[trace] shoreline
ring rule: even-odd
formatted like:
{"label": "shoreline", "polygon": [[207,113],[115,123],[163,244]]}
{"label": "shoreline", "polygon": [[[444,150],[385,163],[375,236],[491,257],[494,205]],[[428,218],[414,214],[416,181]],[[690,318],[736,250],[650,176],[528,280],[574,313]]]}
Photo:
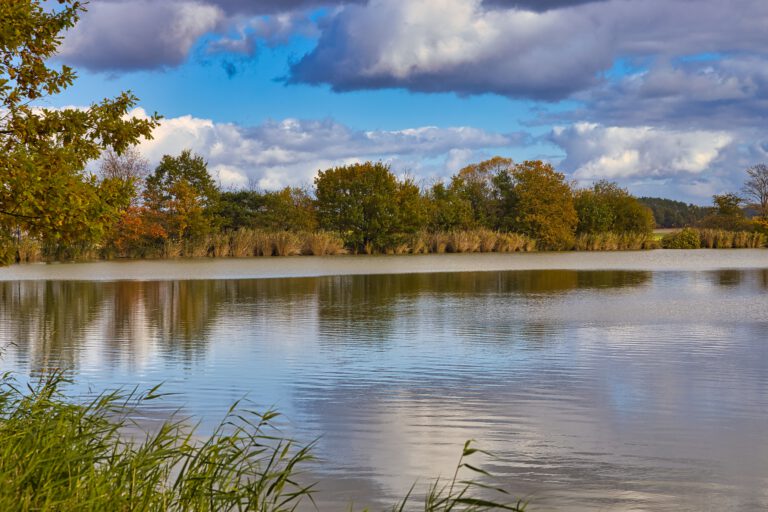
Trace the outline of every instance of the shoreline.
{"label": "shoreline", "polygon": [[0,281],[50,280],[55,281],[147,281],[235,279],[301,278],[358,275],[381,275],[435,273],[556,270],[586,271],[617,270],[644,271],[707,271],[731,269],[768,269],[768,251],[764,249],[669,250],[555,252],[479,253],[409,255],[346,255],[305,257],[301,256],[234,258],[202,258],[147,260],[119,260],[57,263],[26,263],[0,268]]}

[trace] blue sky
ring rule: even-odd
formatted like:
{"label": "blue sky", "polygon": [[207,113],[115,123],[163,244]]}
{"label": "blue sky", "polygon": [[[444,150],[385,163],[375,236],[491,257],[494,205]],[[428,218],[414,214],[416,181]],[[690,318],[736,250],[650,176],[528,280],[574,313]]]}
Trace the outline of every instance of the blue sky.
{"label": "blue sky", "polygon": [[130,88],[141,100],[136,115],[156,111],[166,118],[153,139],[139,148],[151,162],[189,147],[207,158],[211,171],[224,186],[257,186],[268,188],[310,183],[318,169],[368,159],[389,161],[395,173],[408,173],[428,183],[451,175],[464,165],[498,154],[516,159],[547,159],[581,186],[602,178],[617,181],[635,194],[673,197],[706,205],[714,193],[739,190],[747,166],[768,160],[765,120],[768,113],[768,4],[762,0],[360,0],[356,1],[290,0],[92,0],[79,25],[66,36],[59,60],[75,67],[80,77],[73,88],[52,100],[54,106],[83,105]]}

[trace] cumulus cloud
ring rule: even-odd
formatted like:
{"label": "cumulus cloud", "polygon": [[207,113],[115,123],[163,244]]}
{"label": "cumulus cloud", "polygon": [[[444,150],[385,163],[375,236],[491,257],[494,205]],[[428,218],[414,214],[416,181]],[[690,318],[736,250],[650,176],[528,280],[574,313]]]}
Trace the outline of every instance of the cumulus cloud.
{"label": "cumulus cloud", "polygon": [[[430,126],[388,131],[357,131],[332,120],[310,120],[288,119],[277,121],[268,121],[257,126],[246,127],[187,116],[163,119],[152,140],[143,142],[140,147],[143,154],[153,162],[157,162],[165,154],[177,154],[187,148],[205,157],[213,174],[217,176],[224,186],[241,186],[247,183],[255,183],[264,188],[274,188],[309,183],[319,169],[365,160],[383,160],[392,164],[396,172],[410,172],[422,178],[428,178],[445,172],[445,164],[453,165],[485,149],[507,148],[526,144],[529,138],[520,134],[502,134],[466,127],[440,128]],[[436,160],[445,162],[439,169],[431,168],[423,162]],[[145,116],[145,112],[138,108],[132,115]]]}
{"label": "cumulus cloud", "polygon": [[582,186],[601,179],[616,181],[640,194],[684,197],[705,203],[713,194],[732,189],[735,179],[734,170],[723,166],[724,161],[732,162],[737,140],[733,134],[727,132],[698,130],[686,131],[659,129],[646,126],[634,127],[605,126],[593,123],[576,123],[567,127],[556,127],[549,138],[566,152],[566,158],[559,164]]}
{"label": "cumulus cloud", "polygon": [[609,69],[618,57],[635,56],[671,57],[704,52],[764,52],[765,27],[768,22],[768,4],[762,0],[739,0],[735,3],[716,0],[608,0],[601,2],[551,2],[537,4],[531,1],[512,2],[472,0],[371,0],[367,5],[350,5],[341,10],[320,37],[317,47],[292,67],[290,81],[314,84],[325,83],[340,91],[371,88],[396,87],[425,92],[443,91],[464,94],[494,93],[508,96],[550,100],[561,99],[596,84],[601,72]]}
{"label": "cumulus cloud", "polygon": [[566,151],[568,157],[561,163],[578,180],[611,179],[633,177],[657,177],[680,173],[697,174],[705,172],[720,154],[734,139],[729,133],[712,131],[691,131],[687,132],[666,130],[649,127],[608,127],[592,123],[577,123],[569,127],[556,127],[552,133],[551,139]]}

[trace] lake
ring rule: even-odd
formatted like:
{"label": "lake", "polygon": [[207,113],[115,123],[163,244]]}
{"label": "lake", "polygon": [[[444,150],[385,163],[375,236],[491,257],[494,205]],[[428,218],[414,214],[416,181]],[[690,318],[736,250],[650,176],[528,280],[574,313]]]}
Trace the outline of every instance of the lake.
{"label": "lake", "polygon": [[51,368],[65,368],[76,380],[77,393],[120,387],[148,388],[160,382],[171,396],[141,414],[148,423],[178,410],[201,420],[204,430],[217,422],[234,401],[246,397],[261,409],[276,407],[283,415],[282,432],[306,442],[320,437],[315,452],[322,461],[309,471],[320,483],[317,501],[322,511],[346,506],[384,508],[406,493],[413,482],[451,474],[465,439],[472,439],[497,457],[476,460],[517,496],[531,501],[530,510],[768,510],[768,279],[768,251],[762,250],[618,252],[252,259],[26,265],[0,269],[0,346],[6,347],[0,368],[33,377]]}

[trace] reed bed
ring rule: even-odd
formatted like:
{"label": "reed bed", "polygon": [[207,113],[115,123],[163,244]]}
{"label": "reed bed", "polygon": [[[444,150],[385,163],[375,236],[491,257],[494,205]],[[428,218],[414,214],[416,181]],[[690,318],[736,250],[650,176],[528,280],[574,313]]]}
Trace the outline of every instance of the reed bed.
{"label": "reed bed", "polygon": [[[173,259],[184,257],[197,258],[254,257],[308,255],[325,256],[349,253],[340,234],[325,231],[309,232],[271,232],[255,229],[241,229],[233,232],[216,233],[194,241],[169,240],[147,243],[134,250],[115,252],[114,248],[99,248],[91,246],[73,246],[63,249],[55,245],[46,245],[30,237],[24,237],[12,247],[21,262],[79,259],[108,259],[112,257],[157,258]],[[637,233],[605,233],[583,234],[577,236],[573,248],[577,251],[619,251],[632,250],[712,248],[763,248],[768,244],[768,237],[760,232],[735,232],[712,229],[685,228],[659,237],[653,234]],[[385,253],[392,254],[490,253],[530,252],[538,250],[537,241],[523,234],[478,229],[437,232],[421,231],[410,235],[402,235],[397,243],[382,250],[368,243],[361,251],[367,254]]]}
{"label": "reed bed", "polygon": [[412,254],[429,254],[431,245],[430,234],[427,232],[422,230],[413,235],[410,242],[410,249]]}
{"label": "reed bed", "polygon": [[730,231],[711,229],[685,228],[679,231],[668,234],[662,239],[662,247],[670,249],[696,249],[701,248],[720,249],[761,248],[766,246],[768,239],[765,234],[759,232],[737,231]]}
{"label": "reed bed", "polygon": [[36,239],[26,236],[21,236],[19,241],[15,245],[19,261],[23,263],[43,262],[43,245]]}
{"label": "reed bed", "polygon": [[606,233],[586,233],[579,235],[576,239],[574,249],[577,251],[615,251],[638,250],[648,250],[660,248],[661,244],[654,238],[653,234],[641,233],[618,233],[608,232]]}
{"label": "reed bed", "polygon": [[208,256],[211,251],[211,237],[205,237],[198,240],[190,240],[182,242],[182,256],[190,258],[202,258]]}
{"label": "reed bed", "polygon": [[743,231],[737,232],[709,229],[701,229],[700,234],[701,248],[758,248],[766,246],[766,237],[763,233],[757,232],[749,232]]}
{"label": "reed bed", "polygon": [[448,244],[447,246],[448,252],[457,253],[475,253],[480,251],[481,237],[476,231],[452,231],[448,233]]}
{"label": "reed bed", "polygon": [[528,236],[516,233],[499,233],[495,251],[504,253],[517,252],[531,252],[536,250],[536,241]]}
{"label": "reed bed", "polygon": [[387,254],[427,254],[460,253],[518,252],[528,252],[536,250],[536,241],[522,234],[500,232],[484,229],[462,231],[434,232],[420,231],[406,238],[404,242],[396,245],[384,251]]}
{"label": "reed bed", "polygon": [[231,252],[231,236],[227,233],[217,233],[209,236],[209,242],[210,246],[209,251],[210,255],[217,258],[230,256]]}
{"label": "reed bed", "polygon": [[301,251],[303,244],[298,235],[297,234],[285,231],[287,232],[280,232],[272,234],[271,239],[272,237],[273,254],[277,256],[292,256],[301,254]]}
{"label": "reed bed", "polygon": [[447,252],[448,244],[448,237],[446,233],[441,232],[438,232],[430,234],[429,239],[429,252],[435,254],[442,254]]}
{"label": "reed bed", "polygon": [[[279,435],[273,424],[278,415],[273,410],[261,415],[236,403],[210,435],[202,435],[185,421],[172,418],[148,432],[131,420],[131,414],[163,396],[156,387],[143,394],[114,392],[106,393],[84,403],[76,403],[61,392],[62,386],[69,383],[59,372],[54,372],[28,388],[19,385],[7,374],[0,376],[0,510],[75,511],[99,511],[103,510],[192,512],[235,511],[293,511],[306,502],[313,502],[314,485],[303,483],[302,465],[312,460],[312,443],[302,446]],[[438,480],[430,487],[422,504],[411,506],[413,489],[392,510],[458,511],[525,510],[525,503],[511,501],[506,490],[463,478],[468,473],[473,477],[490,475],[466,460],[476,453],[484,453],[466,442],[452,480],[445,482]]]}
{"label": "reed bed", "polygon": [[334,233],[322,231],[311,233],[304,233],[303,236],[304,243],[303,244],[302,254],[320,256],[333,255],[337,255],[346,253],[343,240],[340,236]]}

